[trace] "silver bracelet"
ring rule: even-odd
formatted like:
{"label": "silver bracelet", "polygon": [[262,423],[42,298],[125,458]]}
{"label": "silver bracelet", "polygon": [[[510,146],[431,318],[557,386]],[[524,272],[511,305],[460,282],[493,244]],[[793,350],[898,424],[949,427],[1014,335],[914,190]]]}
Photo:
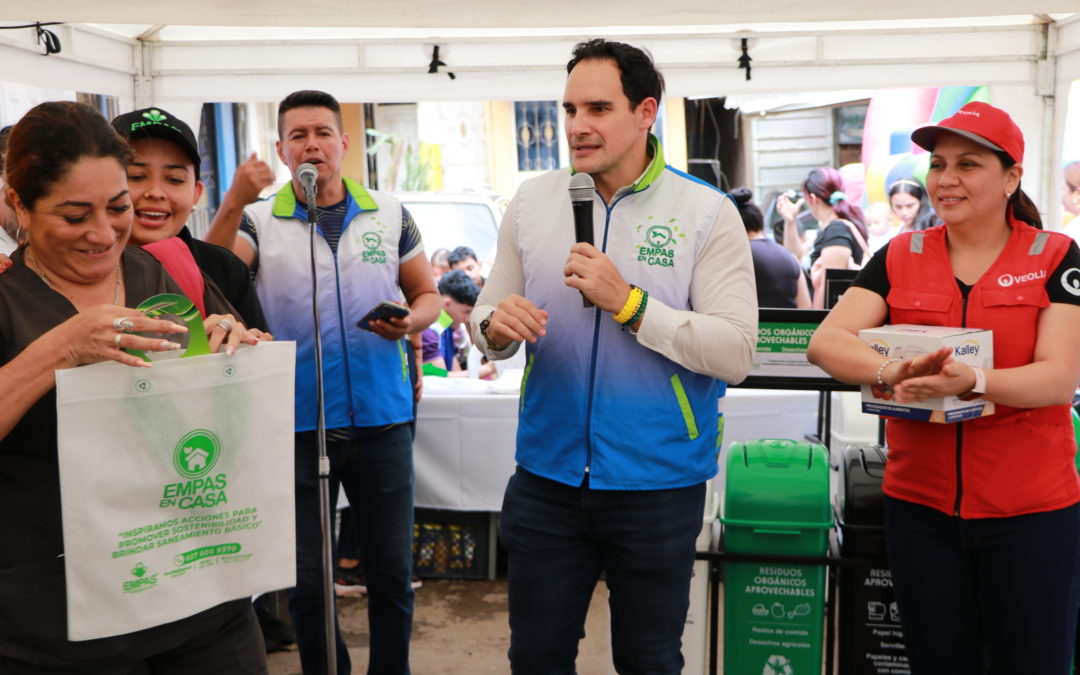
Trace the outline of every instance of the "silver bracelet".
{"label": "silver bracelet", "polygon": [[882,378],[884,371],[889,364],[896,362],[901,362],[904,360],[896,357],[886,359],[877,370],[876,377],[877,384],[887,389],[892,388],[884,382]]}

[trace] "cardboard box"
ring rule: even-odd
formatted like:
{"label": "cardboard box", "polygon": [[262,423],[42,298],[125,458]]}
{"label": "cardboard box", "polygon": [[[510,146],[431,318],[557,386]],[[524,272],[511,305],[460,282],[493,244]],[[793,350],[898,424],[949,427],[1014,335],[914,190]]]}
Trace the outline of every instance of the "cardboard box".
{"label": "cardboard box", "polygon": [[[953,347],[955,359],[973,367],[993,368],[993,350],[992,331],[980,329],[897,324],[859,331],[860,338],[885,357],[904,359],[933,352],[944,346]],[[915,403],[901,404],[891,399],[891,393],[877,398],[873,390],[876,386],[862,385],[862,411],[866,413],[940,423],[949,423],[994,414],[994,404],[981,398],[966,401],[953,396],[926,400]]]}

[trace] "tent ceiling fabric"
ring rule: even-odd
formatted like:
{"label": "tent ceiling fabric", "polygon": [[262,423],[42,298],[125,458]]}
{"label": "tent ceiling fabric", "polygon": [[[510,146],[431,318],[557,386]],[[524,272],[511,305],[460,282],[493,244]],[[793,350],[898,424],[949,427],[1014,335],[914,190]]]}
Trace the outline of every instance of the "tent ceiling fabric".
{"label": "tent ceiling fabric", "polygon": [[1012,0],[910,0],[901,4],[893,0],[840,0],[830,3],[804,3],[787,0],[757,0],[753,3],[731,0],[680,0],[658,3],[653,0],[631,0],[585,3],[575,0],[551,0],[529,3],[482,0],[399,0],[395,2],[328,0],[231,0],[186,0],[180,3],[148,3],[143,0],[110,0],[106,2],[87,2],[83,0],[0,0],[3,17],[9,21],[57,21],[94,23],[227,26],[302,26],[456,28],[533,28],[634,26],[645,27],[841,21],[900,20],[915,17],[930,19],[955,17],[1016,15],[1021,6],[1029,12],[1064,13],[1076,11],[1077,0],[1041,0],[1022,4]]}

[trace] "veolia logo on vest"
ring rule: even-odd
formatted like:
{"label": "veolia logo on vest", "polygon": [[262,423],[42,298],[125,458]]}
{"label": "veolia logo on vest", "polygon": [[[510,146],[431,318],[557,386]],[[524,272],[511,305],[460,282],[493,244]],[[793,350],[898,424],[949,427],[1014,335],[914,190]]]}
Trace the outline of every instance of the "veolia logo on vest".
{"label": "veolia logo on vest", "polygon": [[1042,269],[1035,272],[1031,272],[1020,275],[1015,275],[1007,273],[1003,274],[998,277],[998,284],[1002,287],[1010,287],[1014,285],[1045,278],[1047,275],[1046,270]]}

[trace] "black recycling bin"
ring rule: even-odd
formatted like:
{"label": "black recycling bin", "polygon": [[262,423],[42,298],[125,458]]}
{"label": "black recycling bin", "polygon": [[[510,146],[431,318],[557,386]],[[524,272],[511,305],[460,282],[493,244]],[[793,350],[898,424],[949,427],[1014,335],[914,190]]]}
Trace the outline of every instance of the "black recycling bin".
{"label": "black recycling bin", "polygon": [[843,475],[837,508],[837,521],[841,531],[841,558],[866,560],[866,564],[844,564],[839,568],[839,675],[910,675],[898,610],[887,561],[884,533],[884,495],[881,488],[887,457],[886,451],[879,446],[848,446],[843,453]]}

